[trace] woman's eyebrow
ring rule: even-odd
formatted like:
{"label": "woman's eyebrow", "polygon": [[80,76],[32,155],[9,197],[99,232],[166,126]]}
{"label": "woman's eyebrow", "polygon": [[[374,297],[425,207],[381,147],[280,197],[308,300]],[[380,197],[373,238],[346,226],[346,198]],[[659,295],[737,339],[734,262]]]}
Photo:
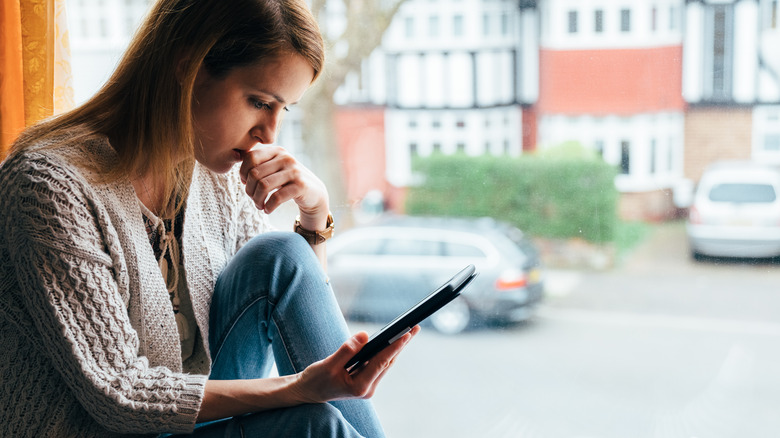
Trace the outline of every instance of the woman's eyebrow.
{"label": "woman's eyebrow", "polygon": [[297,101],[295,102],[290,103],[286,102],[283,98],[272,92],[262,89],[256,89],[256,91],[262,94],[264,94],[272,97],[274,100],[283,105],[294,105],[298,103]]}

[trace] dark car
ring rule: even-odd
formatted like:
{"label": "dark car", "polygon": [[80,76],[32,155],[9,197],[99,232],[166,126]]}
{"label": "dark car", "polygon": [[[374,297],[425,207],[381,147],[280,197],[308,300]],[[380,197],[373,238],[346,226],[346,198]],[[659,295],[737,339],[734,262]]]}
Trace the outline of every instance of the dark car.
{"label": "dark car", "polygon": [[329,245],[328,271],[336,296],[347,319],[377,322],[388,322],[431,292],[467,265],[475,264],[479,275],[460,297],[429,318],[428,322],[440,332],[451,334],[458,333],[477,321],[492,323],[512,323],[528,319],[543,296],[542,267],[538,252],[531,240],[517,228],[489,218],[472,219],[396,216],[383,219],[370,225],[351,229],[335,237]]}

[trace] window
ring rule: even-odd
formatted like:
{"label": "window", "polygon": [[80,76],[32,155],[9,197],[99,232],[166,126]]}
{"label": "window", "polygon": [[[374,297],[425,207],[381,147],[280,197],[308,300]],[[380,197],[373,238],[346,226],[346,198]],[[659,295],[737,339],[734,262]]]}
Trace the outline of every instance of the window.
{"label": "window", "polygon": [[712,33],[710,37],[711,44],[707,53],[710,59],[709,74],[711,98],[717,101],[731,100],[732,60],[733,14],[733,7],[729,5],[713,5],[710,11]]}
{"label": "window", "polygon": [[415,30],[414,26],[415,24],[414,17],[409,16],[404,19],[404,23],[405,35],[407,39],[410,39],[415,37]]}
{"label": "window", "polygon": [[577,11],[569,11],[568,14],[568,33],[572,34],[577,33],[578,29],[578,25],[577,21],[578,15]]}
{"label": "window", "polygon": [[736,183],[724,183],[711,187],[708,198],[714,202],[739,203],[773,203],[776,199],[776,194],[772,185],[766,184]]}
{"label": "window", "polygon": [[649,171],[651,175],[655,174],[657,171],[657,143],[655,138],[650,140],[649,161]]}
{"label": "window", "polygon": [[669,29],[673,31],[678,29],[679,13],[678,8],[675,6],[670,6],[669,11]]}
{"label": "window", "polygon": [[631,31],[631,11],[628,9],[621,9],[620,14],[620,30],[625,33]]}
{"label": "window", "polygon": [[603,25],[603,10],[599,9],[598,9],[594,11],[594,32],[597,33],[603,33],[604,30]]}
{"label": "window", "polygon": [[428,33],[429,37],[434,38],[439,36],[439,17],[437,16],[430,16],[428,22],[429,20],[429,31]]}
{"label": "window", "polygon": [[657,30],[657,18],[658,20],[657,13],[657,9],[654,5],[651,9],[651,19],[650,28],[653,33]]}
{"label": "window", "polygon": [[453,17],[453,35],[456,37],[460,37],[464,35],[463,20],[463,16],[461,15],[456,15],[454,16]]}
{"label": "window", "polygon": [[780,134],[767,134],[764,138],[764,151],[776,152],[780,152]]}
{"label": "window", "polygon": [[380,255],[393,256],[431,257],[440,255],[441,250],[439,241],[412,239],[406,238],[399,236],[398,238],[390,239],[386,241],[383,249]]}
{"label": "window", "polygon": [[[381,236],[368,234],[344,248],[351,269],[362,263],[396,281],[404,271],[418,279],[436,269],[438,278],[426,284],[398,282],[382,295],[399,307],[378,318],[372,313],[346,318],[350,332],[374,332],[404,308],[402,293],[416,289],[423,295],[457,269],[446,263],[481,259],[479,281],[460,298],[496,307],[464,314],[476,318],[466,332],[447,336],[427,325],[389,371],[373,399],[388,436],[409,438],[524,437],[767,436],[780,422],[766,407],[777,405],[777,345],[780,338],[780,258],[693,257],[686,229],[691,209],[672,202],[687,184],[696,185],[706,164],[735,156],[780,165],[780,86],[758,56],[764,31],[779,31],[777,0],[638,1],[416,0],[403,3],[380,47],[362,64],[365,90],[356,101],[358,81],[341,85],[335,115],[355,118],[335,126],[340,138],[350,140],[339,149],[341,162],[331,162],[303,148],[303,134],[313,126],[294,117],[317,95],[308,91],[283,122],[280,135],[294,131],[293,142],[282,141],[328,185],[338,230],[327,250],[354,228],[404,215],[419,216],[424,203],[431,215],[452,222],[469,215],[481,218],[465,229],[479,232],[480,245],[450,229],[445,240],[404,230]],[[699,60],[692,67],[678,59],[683,78],[697,82],[701,100],[650,111],[610,107],[610,100],[568,102],[561,110],[548,94],[553,73],[574,84],[579,71],[551,71],[551,59],[565,64],[587,50],[604,60],[603,68],[610,73],[635,70],[610,56],[623,49],[637,53],[633,61],[657,50]],[[96,0],[66,0],[76,24],[71,27],[73,64],[110,73],[118,53],[96,59],[95,55],[115,49],[117,32],[137,26],[142,0],[110,0],[98,11]],[[525,172],[514,175],[484,174],[479,158],[506,166],[516,159],[548,166],[554,152],[571,154],[605,168],[614,197],[605,202],[588,186],[599,180],[591,173],[580,174],[576,183],[559,176],[541,191]],[[543,299],[530,319],[523,323],[481,320],[510,308],[507,302],[533,290],[511,288],[490,296],[493,287],[525,284],[539,284]],[[668,89],[689,89],[647,74],[616,85],[633,104],[633,96],[663,96]],[[418,197],[414,190],[427,184],[423,166],[451,159],[465,165],[454,171],[441,170],[444,196]],[[712,195],[717,199],[770,200],[780,194],[765,187],[719,187]],[[338,10],[345,3],[368,6],[382,0],[326,1],[335,23],[321,21],[322,28],[338,34],[348,17]],[[371,190],[380,191],[387,218],[352,210]],[[514,242],[485,245],[491,219],[508,221]],[[290,229],[298,209],[280,209],[267,216],[276,229]],[[357,302],[376,298],[341,286],[333,282],[333,295]],[[541,265],[501,264],[511,258],[503,250],[540,257]],[[733,101],[738,87],[773,93],[745,102]],[[317,168],[324,164],[341,171],[335,185]],[[472,198],[455,196],[455,183],[470,182]],[[381,38],[364,18],[363,42]],[[559,222],[579,227],[572,235],[557,235]],[[331,47],[328,62],[336,63],[344,46]],[[521,200],[513,189],[528,186],[533,196]],[[598,241],[585,236],[590,227],[603,227]],[[109,75],[100,73],[85,82],[96,87]],[[327,67],[318,81],[327,81],[337,70]],[[757,205],[721,205],[723,212]],[[484,190],[493,180],[503,184],[499,190]],[[333,280],[337,263],[328,262],[328,274]],[[619,406],[620,421],[612,421],[614,406]],[[575,218],[574,209],[586,212],[587,219]],[[457,318],[455,301],[446,316]],[[522,317],[526,309],[514,309],[512,317]]]}
{"label": "window", "polygon": [[450,242],[444,242],[444,255],[450,257],[454,257],[485,258],[486,256],[484,252],[479,248],[473,245],[469,244]]}
{"label": "window", "polygon": [[625,175],[629,174],[631,169],[630,166],[630,141],[621,141],[620,160],[620,172]]}
{"label": "window", "polygon": [[603,158],[604,156],[604,141],[602,140],[598,140],[594,141],[594,149],[599,156]]}

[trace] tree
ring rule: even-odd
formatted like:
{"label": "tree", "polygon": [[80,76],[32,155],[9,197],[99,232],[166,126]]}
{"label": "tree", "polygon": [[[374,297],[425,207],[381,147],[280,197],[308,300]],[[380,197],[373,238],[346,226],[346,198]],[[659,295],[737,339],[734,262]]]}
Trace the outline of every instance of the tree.
{"label": "tree", "polygon": [[[331,198],[331,208],[346,213],[351,213],[348,205],[339,146],[336,136],[334,118],[337,108],[333,100],[335,92],[344,82],[346,77],[352,72],[358,72],[362,63],[381,43],[384,34],[398,10],[405,0],[312,0],[311,9],[319,24],[325,40],[326,50],[326,67],[324,72],[302,100],[301,105],[302,112],[303,150],[310,159],[312,169],[328,186]],[[327,17],[328,7],[333,6],[333,1],[341,1],[346,15],[344,26],[340,29],[328,28],[332,21]],[[351,221],[351,214],[345,214],[344,220]]]}

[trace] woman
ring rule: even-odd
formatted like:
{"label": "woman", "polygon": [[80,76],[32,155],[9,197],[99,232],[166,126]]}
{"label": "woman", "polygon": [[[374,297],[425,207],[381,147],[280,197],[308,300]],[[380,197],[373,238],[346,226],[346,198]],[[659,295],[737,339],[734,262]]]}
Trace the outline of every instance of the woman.
{"label": "woman", "polygon": [[[325,241],[333,227],[325,186],[283,149],[257,145],[272,143],[286,107],[296,103],[323,69],[323,43],[315,22],[302,0],[159,0],[135,38],[111,79],[90,101],[70,112],[31,128],[21,136],[0,168],[0,223],[4,238],[0,243],[0,351],[6,352],[0,360],[0,436],[125,436],[191,433],[195,436],[383,436],[380,424],[368,400],[401,349],[419,328],[386,349],[354,376],[347,375],[343,364],[368,341],[365,333],[349,336],[324,272]],[[266,215],[288,200],[296,202],[300,213],[294,233],[271,232]],[[281,376],[266,377],[274,360]]]}

